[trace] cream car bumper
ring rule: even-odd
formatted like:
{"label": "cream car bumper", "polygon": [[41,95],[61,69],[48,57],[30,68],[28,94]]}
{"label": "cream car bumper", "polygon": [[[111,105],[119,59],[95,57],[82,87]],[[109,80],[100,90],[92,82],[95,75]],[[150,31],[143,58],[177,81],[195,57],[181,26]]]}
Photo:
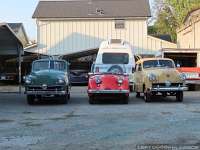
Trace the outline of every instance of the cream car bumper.
{"label": "cream car bumper", "polygon": [[187,91],[188,89],[188,87],[184,86],[180,87],[158,87],[150,88],[150,91],[153,92],[174,92],[183,91]]}

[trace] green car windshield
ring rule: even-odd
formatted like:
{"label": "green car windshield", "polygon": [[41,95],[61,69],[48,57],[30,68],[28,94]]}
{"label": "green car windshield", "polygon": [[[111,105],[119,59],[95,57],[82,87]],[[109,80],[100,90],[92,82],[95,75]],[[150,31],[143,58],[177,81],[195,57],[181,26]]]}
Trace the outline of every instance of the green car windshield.
{"label": "green car windshield", "polygon": [[170,60],[147,60],[149,61],[144,61],[143,63],[143,67],[144,69],[151,68],[174,68],[175,67],[174,63]]}
{"label": "green car windshield", "polygon": [[65,71],[67,68],[66,63],[63,61],[37,61],[33,63],[33,66],[32,71],[34,72],[38,71],[51,69],[61,71]]}

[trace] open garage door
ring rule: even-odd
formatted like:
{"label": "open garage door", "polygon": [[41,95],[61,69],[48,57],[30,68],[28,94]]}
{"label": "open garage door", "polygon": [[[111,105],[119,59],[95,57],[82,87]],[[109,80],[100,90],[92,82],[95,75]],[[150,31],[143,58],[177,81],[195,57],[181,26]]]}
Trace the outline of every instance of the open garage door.
{"label": "open garage door", "polygon": [[[23,54],[23,45],[21,42],[9,26],[5,23],[4,24],[0,24],[0,92],[21,92],[22,89],[21,84],[21,65],[22,59],[21,55]],[[11,61],[14,59],[16,61]]]}
{"label": "open garage door", "polygon": [[166,52],[168,53],[164,53],[164,57],[166,58],[170,58],[174,60],[176,64],[180,64],[180,66],[189,67],[196,67],[197,65],[197,53],[170,53]]}

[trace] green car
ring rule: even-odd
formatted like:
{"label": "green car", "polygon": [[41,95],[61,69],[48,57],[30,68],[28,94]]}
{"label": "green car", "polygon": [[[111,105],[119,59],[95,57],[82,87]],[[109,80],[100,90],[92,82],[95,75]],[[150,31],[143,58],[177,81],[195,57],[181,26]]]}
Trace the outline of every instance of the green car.
{"label": "green car", "polygon": [[66,104],[70,98],[70,88],[69,75],[69,71],[68,62],[64,61],[64,60],[44,59],[39,59],[41,60],[37,60],[32,63],[32,69],[30,75],[24,77],[25,83],[25,94],[27,94],[27,103],[31,105],[35,103],[35,100],[55,98],[61,103]]}

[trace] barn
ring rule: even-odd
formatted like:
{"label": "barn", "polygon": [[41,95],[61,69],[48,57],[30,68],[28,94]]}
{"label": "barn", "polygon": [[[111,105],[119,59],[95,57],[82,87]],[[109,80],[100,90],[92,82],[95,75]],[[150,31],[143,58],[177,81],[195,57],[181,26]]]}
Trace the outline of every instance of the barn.
{"label": "barn", "polygon": [[177,49],[163,49],[165,56],[173,59],[180,64],[185,67],[200,67],[200,23],[200,7],[189,12],[187,16],[185,18],[184,23],[177,31]]}
{"label": "barn", "polygon": [[43,1],[40,1],[33,15],[33,18],[36,19],[37,25],[37,39],[38,43],[37,47],[26,50],[32,52],[50,55],[70,55],[81,52],[93,50],[97,50],[100,44],[104,40],[111,39],[121,39],[129,42],[133,46],[135,53],[140,54],[145,54],[150,55],[154,54],[159,50],[163,48],[176,48],[176,44],[172,43],[153,37],[149,36],[147,33],[147,23],[148,19],[151,15],[150,8],[148,0],[70,0],[60,1],[58,0],[54,1],[47,0]]}

